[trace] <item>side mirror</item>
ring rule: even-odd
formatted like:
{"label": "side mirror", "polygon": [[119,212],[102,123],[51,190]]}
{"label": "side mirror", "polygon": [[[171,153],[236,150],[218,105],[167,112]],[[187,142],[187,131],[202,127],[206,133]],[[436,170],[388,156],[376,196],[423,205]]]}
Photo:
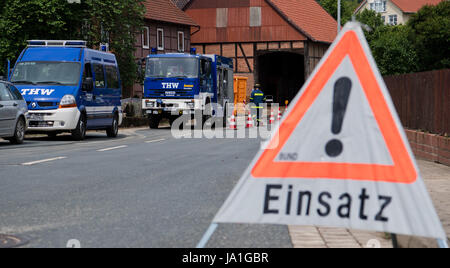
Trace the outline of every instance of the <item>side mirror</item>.
{"label": "side mirror", "polygon": [[86,77],[83,81],[82,86],[82,90],[85,91],[89,92],[93,90],[93,78],[91,77]]}

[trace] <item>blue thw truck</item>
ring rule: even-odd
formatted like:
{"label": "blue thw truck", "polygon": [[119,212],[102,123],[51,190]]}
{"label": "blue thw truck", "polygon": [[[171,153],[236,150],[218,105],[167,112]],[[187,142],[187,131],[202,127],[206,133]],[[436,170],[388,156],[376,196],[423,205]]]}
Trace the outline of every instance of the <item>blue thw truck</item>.
{"label": "blue thw truck", "polygon": [[19,57],[12,72],[10,80],[21,92],[28,105],[30,119],[28,131],[36,133],[45,133],[52,137],[64,132],[70,132],[75,140],[84,140],[87,130],[106,130],[107,137],[116,137],[123,118],[121,103],[122,88],[117,60],[114,54],[88,49],[85,41],[32,40]]}
{"label": "blue thw truck", "polygon": [[152,54],[147,57],[146,62],[146,72],[144,86],[144,96],[142,105],[144,114],[148,116],[150,128],[158,128],[160,122],[164,117],[170,120],[171,125],[181,116],[191,116],[191,119],[196,118],[201,118],[202,127],[211,118],[211,122],[217,122],[216,119],[220,119],[226,127],[228,110],[228,104],[233,104],[234,100],[233,77],[233,63],[232,59],[227,58],[216,55],[197,55],[193,50],[191,54],[178,53],[158,54]]}

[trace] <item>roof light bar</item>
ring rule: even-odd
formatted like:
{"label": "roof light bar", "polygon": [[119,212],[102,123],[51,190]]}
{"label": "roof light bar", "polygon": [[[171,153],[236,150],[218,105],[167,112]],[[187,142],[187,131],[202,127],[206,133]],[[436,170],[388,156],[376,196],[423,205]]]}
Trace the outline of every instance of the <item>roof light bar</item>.
{"label": "roof light bar", "polygon": [[43,47],[41,46],[50,47],[87,47],[87,43],[86,41],[78,40],[29,40],[28,42],[28,46],[31,47]]}

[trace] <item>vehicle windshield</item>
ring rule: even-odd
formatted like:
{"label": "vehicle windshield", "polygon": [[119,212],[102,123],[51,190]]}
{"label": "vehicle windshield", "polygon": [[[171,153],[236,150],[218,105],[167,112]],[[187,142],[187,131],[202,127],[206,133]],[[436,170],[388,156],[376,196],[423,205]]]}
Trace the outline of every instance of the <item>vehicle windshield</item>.
{"label": "vehicle windshield", "polygon": [[147,62],[146,77],[159,78],[169,78],[173,77],[182,78],[196,78],[198,75],[198,60],[194,58],[150,58]]}
{"label": "vehicle windshield", "polygon": [[76,85],[79,83],[81,67],[81,63],[69,62],[19,62],[14,71],[11,82],[18,84],[31,84],[35,85],[40,84],[63,85],[65,86],[70,85]]}

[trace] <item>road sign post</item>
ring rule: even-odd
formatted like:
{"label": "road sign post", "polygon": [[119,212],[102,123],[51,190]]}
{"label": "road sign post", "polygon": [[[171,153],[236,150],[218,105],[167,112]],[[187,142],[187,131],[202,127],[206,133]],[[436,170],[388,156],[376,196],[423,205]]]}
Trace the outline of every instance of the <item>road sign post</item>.
{"label": "road sign post", "polygon": [[341,0],[338,0],[337,10],[337,14],[339,15],[337,15],[338,33],[341,31]]}
{"label": "road sign post", "polygon": [[218,224],[214,223],[212,223],[209,227],[208,229],[196,247],[197,248],[204,248],[207,244],[211,237],[214,233],[218,226]]}

